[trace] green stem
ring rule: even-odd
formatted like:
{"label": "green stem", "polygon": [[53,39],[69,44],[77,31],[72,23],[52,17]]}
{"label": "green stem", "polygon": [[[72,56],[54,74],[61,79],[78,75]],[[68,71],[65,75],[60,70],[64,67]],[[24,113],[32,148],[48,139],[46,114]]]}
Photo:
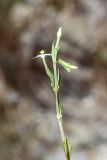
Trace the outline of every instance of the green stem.
{"label": "green stem", "polygon": [[43,63],[45,67],[45,70],[49,71],[47,73],[51,72],[50,71],[45,60],[45,58],[43,58]]}
{"label": "green stem", "polygon": [[[57,118],[60,130],[62,141],[63,143],[65,139],[65,135],[62,122],[62,113],[59,117],[58,115]],[[58,98],[59,100],[58,96],[58,92],[55,96],[56,100],[56,108],[59,103],[58,100],[59,102]]]}

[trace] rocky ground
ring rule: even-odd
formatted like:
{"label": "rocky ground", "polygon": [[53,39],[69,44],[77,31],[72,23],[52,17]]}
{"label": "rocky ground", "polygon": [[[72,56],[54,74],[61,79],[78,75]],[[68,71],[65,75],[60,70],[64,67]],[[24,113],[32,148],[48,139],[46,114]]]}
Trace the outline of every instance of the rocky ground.
{"label": "rocky ground", "polygon": [[52,42],[55,40],[57,30],[61,25],[62,29],[62,35],[60,55],[68,61],[78,66],[78,70],[73,71],[69,74],[62,70],[62,85],[60,95],[63,108],[63,121],[66,134],[72,142],[73,149],[72,152],[72,160],[78,159],[81,160],[106,160],[107,154],[107,118],[106,114],[107,108],[107,78],[106,74],[107,64],[107,46],[106,48],[107,38],[106,27],[107,13],[106,9],[107,5],[106,1],[96,0],[80,0],[72,1],[39,0],[35,1],[31,0],[27,0],[27,2],[13,4],[8,14],[5,18],[5,24],[3,19],[5,15],[1,15],[1,25],[0,30],[1,34],[0,43],[1,43],[0,48],[1,51],[0,56],[0,159],[3,160],[56,160],[65,159],[61,143],[60,134],[55,114],[55,108],[54,97],[41,63],[39,60],[33,62],[32,57],[38,54],[39,50],[44,49],[48,52],[50,52]]}

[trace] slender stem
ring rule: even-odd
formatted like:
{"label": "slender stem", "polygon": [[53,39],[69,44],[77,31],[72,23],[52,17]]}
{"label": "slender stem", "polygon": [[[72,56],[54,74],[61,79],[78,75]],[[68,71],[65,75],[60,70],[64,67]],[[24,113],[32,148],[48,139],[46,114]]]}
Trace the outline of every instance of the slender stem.
{"label": "slender stem", "polygon": [[[55,91],[56,108],[59,107],[60,109],[60,106],[58,105],[60,105],[58,93],[57,85],[58,81],[57,83],[58,78],[57,71],[57,65],[56,64],[57,63],[53,64],[54,74],[55,88],[54,93]],[[62,114],[61,112],[58,116],[57,114],[57,118],[58,122],[61,135],[62,142],[64,145],[64,143],[66,139],[63,127],[62,118]],[[70,160],[70,156],[67,155],[65,151],[65,154],[66,160]]]}
{"label": "slender stem", "polygon": [[61,134],[62,140],[64,143],[65,137],[64,131],[62,123],[62,118],[61,118],[59,119],[58,120],[59,126]]}
{"label": "slender stem", "polygon": [[[57,85],[58,81],[57,68],[56,59],[53,64],[54,75],[55,87],[55,91],[54,89],[56,103],[56,108],[59,107],[60,102],[59,104],[58,88],[57,87],[58,83]],[[59,117],[58,115],[57,118],[58,122],[61,135],[62,142],[64,143],[65,137],[65,135],[62,122],[62,113]],[[57,44],[59,40],[57,40],[56,45],[57,47]],[[66,158],[67,158],[67,157],[66,156]]]}
{"label": "slender stem", "polygon": [[43,63],[45,67],[45,71],[46,70],[50,71],[45,60],[45,58],[43,58]]}
{"label": "slender stem", "polygon": [[[65,139],[65,135],[62,122],[62,115],[59,117],[57,117],[58,122],[61,135],[62,141],[63,143]],[[58,94],[57,92],[55,96],[56,98],[56,107],[58,103]]]}

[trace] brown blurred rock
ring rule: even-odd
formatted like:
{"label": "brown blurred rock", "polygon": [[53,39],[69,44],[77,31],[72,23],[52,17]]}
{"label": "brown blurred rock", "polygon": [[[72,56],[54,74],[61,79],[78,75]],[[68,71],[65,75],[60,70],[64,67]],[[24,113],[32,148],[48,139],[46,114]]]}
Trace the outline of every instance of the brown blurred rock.
{"label": "brown blurred rock", "polygon": [[49,85],[47,84],[48,80],[45,76],[41,61],[33,61],[32,59],[41,49],[45,49],[47,53],[51,51],[51,43],[55,40],[58,27],[62,26],[62,34],[60,55],[68,61],[68,62],[76,64],[80,69],[73,71],[69,74],[62,72],[62,83],[61,98],[64,115],[63,121],[66,134],[69,136],[73,144],[73,159],[92,159],[97,160],[99,156],[106,160],[107,131],[106,126],[107,117],[106,119],[107,89],[107,78],[106,73],[107,67],[106,63],[107,59],[106,53],[107,49],[107,35],[106,31],[107,25],[107,2],[104,0],[75,0],[59,1],[54,0],[38,1],[28,0],[26,4],[14,4],[6,17],[1,21],[0,30],[0,80],[0,149],[1,160],[8,159],[14,160],[45,159],[59,159],[63,158],[63,150],[59,149],[60,141],[60,135],[54,113],[55,113],[54,98]]}

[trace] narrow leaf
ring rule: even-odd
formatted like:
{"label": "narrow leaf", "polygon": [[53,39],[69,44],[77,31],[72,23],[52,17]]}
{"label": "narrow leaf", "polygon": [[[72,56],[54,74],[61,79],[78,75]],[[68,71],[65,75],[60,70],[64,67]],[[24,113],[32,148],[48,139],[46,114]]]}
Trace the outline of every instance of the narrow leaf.
{"label": "narrow leaf", "polygon": [[69,72],[73,69],[77,69],[77,66],[72,65],[69,63],[63,60],[59,59],[58,58],[58,63],[68,72]]}
{"label": "narrow leaf", "polygon": [[57,37],[60,39],[62,32],[62,31],[61,27],[60,27],[57,33]]}
{"label": "narrow leaf", "polygon": [[64,143],[64,150],[66,155],[66,159],[69,160],[70,160],[70,158],[72,147],[70,143],[67,139],[68,138],[65,138]]}
{"label": "narrow leaf", "polygon": [[52,72],[49,68],[45,60],[45,58],[43,58],[43,63],[45,67],[45,70],[51,82],[51,85],[54,91],[54,76]]}
{"label": "narrow leaf", "polygon": [[61,35],[61,31],[62,33],[61,28],[62,27],[60,27],[57,33],[57,38],[55,46],[56,49],[59,50],[59,46]]}
{"label": "narrow leaf", "polygon": [[55,47],[55,43],[53,43],[52,46],[52,52],[51,50],[52,59],[53,63],[56,63],[57,55],[57,49]]}

